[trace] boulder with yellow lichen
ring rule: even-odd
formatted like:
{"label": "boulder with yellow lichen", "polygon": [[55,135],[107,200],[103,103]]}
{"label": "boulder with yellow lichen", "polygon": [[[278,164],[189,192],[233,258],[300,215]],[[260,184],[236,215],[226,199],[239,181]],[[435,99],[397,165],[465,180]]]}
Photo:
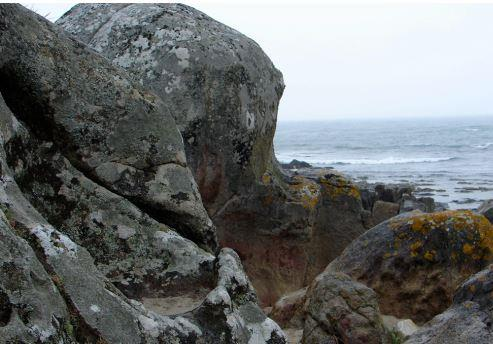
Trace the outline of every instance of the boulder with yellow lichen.
{"label": "boulder with yellow lichen", "polygon": [[215,219],[215,224],[220,228],[228,228],[221,234],[222,242],[235,249],[241,256],[246,269],[264,305],[272,305],[283,295],[307,286],[327,265],[332,259],[336,258],[349,243],[365,231],[362,219],[363,208],[358,188],[346,178],[331,171],[321,169],[305,175],[290,175],[280,176],[273,172],[268,172],[263,175],[248,197],[234,197]]}
{"label": "boulder with yellow lichen", "polygon": [[445,211],[430,214],[418,213],[410,213],[397,216],[369,230],[349,245],[340,256],[327,267],[328,271],[344,272],[356,280],[365,284],[375,290],[379,297],[380,308],[384,314],[389,314],[401,318],[410,318],[420,325],[447,308],[451,303],[455,289],[468,277],[484,268],[493,259],[493,227],[485,217],[469,211]]}

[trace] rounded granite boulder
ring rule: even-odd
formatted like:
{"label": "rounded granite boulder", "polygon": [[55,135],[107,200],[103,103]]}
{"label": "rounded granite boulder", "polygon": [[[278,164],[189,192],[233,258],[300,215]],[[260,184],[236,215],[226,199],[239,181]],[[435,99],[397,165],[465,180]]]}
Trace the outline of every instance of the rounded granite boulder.
{"label": "rounded granite boulder", "polygon": [[195,9],[181,4],[80,4],[73,8],[57,21],[60,26],[118,65],[130,71],[139,82],[150,88],[162,98],[173,116],[183,136],[189,164],[198,184],[205,205],[212,217],[233,195],[242,192],[261,177],[266,170],[272,169],[273,149],[272,141],[275,129],[278,105],[284,88],[282,76],[259,46],[251,39]]}
{"label": "rounded granite boulder", "polygon": [[375,290],[379,297],[380,308],[384,314],[388,314],[401,318],[410,318],[419,323],[423,323],[444,310],[451,304],[455,289],[468,277],[484,268],[493,259],[493,227],[486,218],[470,211],[445,211],[427,214],[414,212],[395,217],[371,229],[350,244],[339,257],[327,266],[327,271],[336,271],[343,272],[360,282]]}

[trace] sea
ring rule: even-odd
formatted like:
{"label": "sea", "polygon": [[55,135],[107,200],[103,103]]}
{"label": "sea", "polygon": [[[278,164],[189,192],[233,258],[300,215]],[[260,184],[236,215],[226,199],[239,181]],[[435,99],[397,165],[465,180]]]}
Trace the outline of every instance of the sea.
{"label": "sea", "polygon": [[379,183],[414,184],[417,197],[433,197],[435,201],[447,203],[451,209],[473,209],[478,207],[484,199],[493,199],[493,116],[487,117],[395,119],[357,119],[295,122],[279,120],[274,141],[276,156],[280,162],[289,162],[294,159],[305,161],[316,167],[332,167],[358,182]]}

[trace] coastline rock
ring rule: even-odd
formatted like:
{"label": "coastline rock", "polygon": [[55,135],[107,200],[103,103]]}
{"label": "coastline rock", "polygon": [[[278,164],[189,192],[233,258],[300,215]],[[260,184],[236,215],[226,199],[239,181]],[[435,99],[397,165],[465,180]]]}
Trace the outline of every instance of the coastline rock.
{"label": "coastline rock", "polygon": [[375,224],[378,224],[387,220],[395,216],[399,213],[399,204],[383,201],[378,200],[373,204],[372,215],[372,219]]}
{"label": "coastline rock", "polygon": [[1,92],[8,106],[38,137],[53,142],[65,157],[78,169],[94,181],[152,213],[162,221],[179,230],[189,238],[211,251],[217,248],[214,228],[201,202],[200,195],[191,173],[187,167],[182,139],[173,119],[160,99],[139,86],[123,71],[82,44],[65,36],[63,32],[48,22],[33,20],[26,22],[27,18],[18,14],[13,7],[4,6],[2,13],[0,41],[2,48],[0,59]]}
{"label": "coastline rock", "polygon": [[217,228],[220,243],[237,251],[264,305],[272,305],[280,296],[306,286],[345,246],[364,231],[360,194],[351,183],[341,177],[318,177],[292,176],[283,172],[273,154],[273,141],[278,105],[284,86],[281,74],[255,42],[236,31],[187,6],[178,4],[82,4],[76,6],[56,23],[120,67],[125,68],[140,82],[158,94],[170,110],[183,136],[189,165],[196,180],[206,208]]}
{"label": "coastline rock", "polygon": [[353,281],[346,274],[325,272],[316,277],[306,294],[305,319],[302,342],[306,344],[329,343],[355,343],[368,343],[380,344],[387,343],[387,336],[381,321],[377,297],[374,291],[360,283]]}
{"label": "coastline rock", "polygon": [[493,342],[493,331],[492,327],[493,319],[493,267],[492,265],[472,276],[464,283],[460,287],[455,294],[453,303],[450,308],[435,317],[409,339],[405,344],[431,344],[448,343],[453,344],[466,343],[485,344]]}
{"label": "coastline rock", "polygon": [[488,201],[484,201],[481,205],[478,210],[478,212],[484,216],[493,224],[493,200],[486,200]]}
{"label": "coastline rock", "polygon": [[[125,73],[79,43],[67,37],[43,18],[18,5],[0,4],[0,94],[0,167],[0,234],[0,260],[7,262],[1,267],[0,296],[0,339],[31,342],[183,343],[286,343],[280,327],[262,312],[254,290],[244,272],[238,254],[225,248],[215,257],[175,232],[173,226],[157,221],[151,207],[143,206],[137,199],[143,200],[158,189],[143,188],[136,199],[112,178],[111,186],[87,169],[87,158],[98,163],[96,167],[109,166],[127,157],[129,166],[149,163],[148,180],[151,184],[162,178],[180,177],[193,188],[194,182],[184,165],[178,164],[178,158],[152,169],[153,154],[169,154],[165,152],[142,154],[142,141],[128,121],[125,125],[118,119],[135,117],[146,125],[157,119],[156,130],[162,125],[170,126],[159,133],[156,144],[176,142],[174,153],[181,154],[179,134],[172,120],[163,115],[159,97],[144,101],[141,95],[147,92],[130,82]],[[170,206],[164,209],[174,224],[184,224],[180,229],[211,251],[215,250],[214,229],[209,219],[193,211],[200,208],[205,213],[198,195],[193,210],[188,203],[167,200],[172,196],[165,190],[152,195],[148,201]],[[199,287],[202,278],[209,287],[201,298],[189,309],[161,313],[158,306],[151,311],[146,305],[153,305],[140,297],[149,296],[167,306],[174,279],[189,283]],[[100,138],[106,142],[89,140],[92,134],[100,136],[99,128],[116,131]],[[111,136],[119,133],[127,142],[113,146]],[[181,167],[176,172],[160,169],[169,165]],[[121,96],[127,105],[119,105],[114,95]],[[187,297],[172,289],[174,299]],[[113,82],[113,77],[120,78],[126,86]],[[134,288],[126,287],[129,280],[136,283]],[[98,110],[91,111],[91,103],[97,103]],[[91,88],[104,85],[104,92]],[[123,112],[118,112],[114,105],[123,106]],[[144,290],[145,295],[141,295],[133,289]],[[181,185],[167,185],[171,189]]]}
{"label": "coastline rock", "polygon": [[262,50],[254,41],[199,11],[184,4],[81,4],[74,7],[57,21],[58,25],[105,56],[115,64],[128,70],[143,84],[162,98],[173,116],[183,136],[189,165],[197,181],[205,205],[212,217],[233,195],[241,195],[260,179],[265,171],[273,169],[273,137],[275,128],[278,104],[284,88],[282,76]]}
{"label": "coastline rock", "polygon": [[293,169],[310,168],[313,166],[304,161],[301,161],[294,159],[289,163],[285,164],[281,164],[281,167],[285,169]]}
{"label": "coastline rock", "polygon": [[469,211],[447,211],[432,214],[414,213],[402,214],[372,228],[350,244],[339,257],[329,264],[326,270],[344,272],[357,281],[365,284],[378,294],[381,312],[401,318],[410,318],[420,325],[444,310],[451,304],[454,291],[467,277],[483,268],[493,257],[493,226],[482,216]]}
{"label": "coastline rock", "polygon": [[69,161],[58,151],[53,143],[36,138],[30,131],[11,114],[0,96],[0,117],[3,123],[15,123],[15,130],[3,130],[4,136],[9,139],[4,142],[7,164],[15,167],[14,178],[31,204],[54,226],[90,252],[100,270],[129,297],[167,296],[199,287],[209,288],[212,279],[214,256],[198,247],[195,243],[180,236],[168,226],[157,222],[124,198],[115,194],[95,183],[71,165]]}

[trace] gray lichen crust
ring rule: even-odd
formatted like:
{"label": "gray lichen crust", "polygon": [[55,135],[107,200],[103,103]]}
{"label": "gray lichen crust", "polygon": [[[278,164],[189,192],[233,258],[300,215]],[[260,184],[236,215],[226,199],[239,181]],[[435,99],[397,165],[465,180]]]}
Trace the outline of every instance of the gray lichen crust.
{"label": "gray lichen crust", "polygon": [[81,43],[69,38],[60,30],[46,21],[36,20],[29,12],[24,16],[16,15],[12,7],[2,7],[1,26],[7,28],[0,33],[0,44],[2,51],[0,58],[1,91],[6,101],[17,115],[40,137],[53,142],[67,159],[87,176],[110,190],[131,200],[140,207],[151,210],[163,221],[175,227],[204,247],[215,250],[217,246],[213,226],[202,204],[199,192],[186,163],[183,141],[172,117],[159,97],[147,91],[132,81],[128,74],[91,50]]}
{"label": "gray lichen crust", "polygon": [[[140,83],[150,88],[161,97],[173,116],[183,136],[189,166],[196,180],[205,206],[216,226],[220,243],[237,250],[264,304],[271,304],[284,293],[301,288],[322,271],[330,260],[336,257],[347,244],[363,232],[361,200],[348,183],[340,183],[340,178],[292,178],[281,171],[273,153],[273,140],[279,103],[284,87],[282,76],[259,46],[252,39],[192,8],[179,4],[79,4],[57,21],[58,25],[117,65],[126,69]],[[342,192],[325,192],[332,189],[349,190],[347,195]]]}
{"label": "gray lichen crust", "polygon": [[[69,38],[50,23],[19,5],[0,4],[0,313],[0,343],[24,342],[43,343],[285,343],[284,333],[258,306],[255,292],[244,272],[238,255],[229,249],[223,249],[217,257],[205,249],[216,252],[215,230],[203,206],[191,173],[186,164],[180,133],[159,98],[133,82],[125,72],[80,43]],[[166,306],[173,300],[185,301],[194,288],[205,292],[186,309],[180,308],[164,312],[148,307],[148,300],[162,300]]]}
{"label": "gray lichen crust", "polygon": [[214,214],[235,194],[242,193],[261,177],[266,170],[272,169],[273,150],[272,143],[276,122],[278,104],[284,88],[282,76],[262,50],[254,41],[225,25],[190,7],[180,4],[82,4],[74,7],[56,23],[64,29],[134,75],[137,80],[154,90],[163,99],[183,134],[188,160],[199,185],[203,199],[210,214]]}

